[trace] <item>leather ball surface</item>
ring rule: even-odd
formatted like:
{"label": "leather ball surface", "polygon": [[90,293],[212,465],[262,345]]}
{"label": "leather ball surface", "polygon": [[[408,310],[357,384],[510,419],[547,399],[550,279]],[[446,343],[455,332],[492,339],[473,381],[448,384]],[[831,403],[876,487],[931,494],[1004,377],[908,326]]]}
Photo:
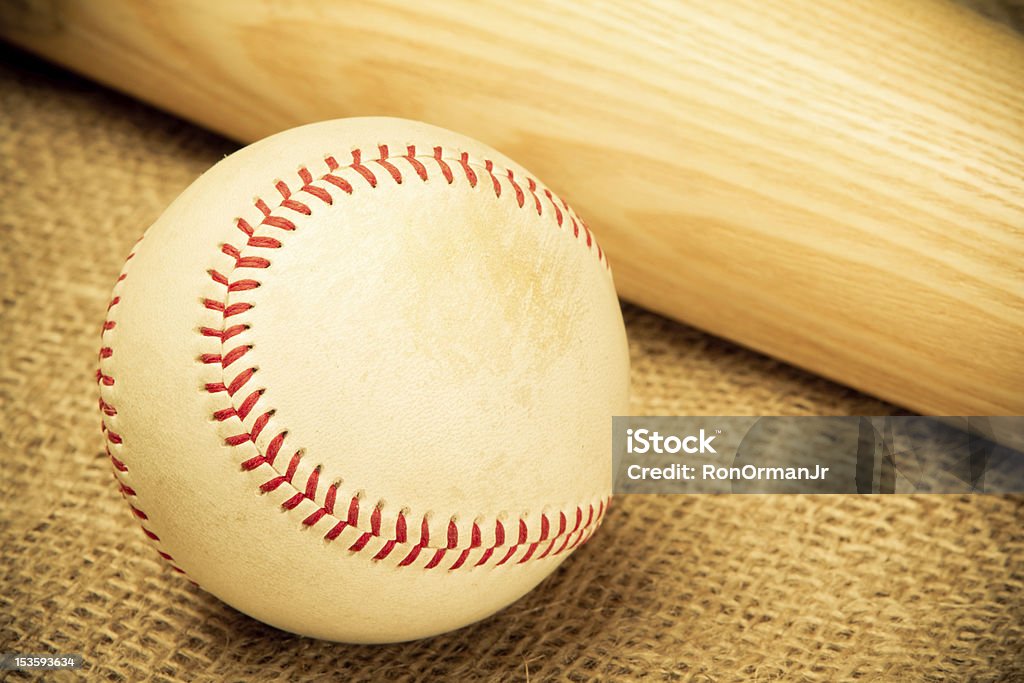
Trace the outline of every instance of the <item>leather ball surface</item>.
{"label": "leather ball surface", "polygon": [[366,118],[329,121],[289,130],[246,147],[220,162],[191,185],[144,234],[116,284],[103,331],[98,374],[104,430],[116,478],[144,532],[169,564],[233,607],[279,628],[315,637],[352,642],[389,642],[425,637],[460,627],[490,615],[530,591],[596,531],[611,493],[611,415],[628,413],[628,352],[623,324],[608,262],[593,233],[563,200],[514,162],[474,140],[424,124],[396,119]]}

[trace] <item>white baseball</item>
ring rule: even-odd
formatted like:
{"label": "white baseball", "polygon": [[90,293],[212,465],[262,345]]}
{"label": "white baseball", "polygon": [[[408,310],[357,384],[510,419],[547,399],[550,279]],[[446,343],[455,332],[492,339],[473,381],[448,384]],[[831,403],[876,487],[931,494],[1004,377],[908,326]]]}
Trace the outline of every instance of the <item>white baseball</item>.
{"label": "white baseball", "polygon": [[191,185],[145,233],[116,284],[104,329],[98,376],[107,446],[121,490],[160,555],[204,589],[251,616],[298,634],[351,642],[390,642],[430,636],[483,619],[528,592],[593,534],[607,508],[611,486],[611,415],[627,413],[629,366],[623,323],[607,261],[590,230],[562,200],[511,160],[478,142],[436,127],[397,119],[367,118],[329,121],[297,128],[254,143],[220,162]]}

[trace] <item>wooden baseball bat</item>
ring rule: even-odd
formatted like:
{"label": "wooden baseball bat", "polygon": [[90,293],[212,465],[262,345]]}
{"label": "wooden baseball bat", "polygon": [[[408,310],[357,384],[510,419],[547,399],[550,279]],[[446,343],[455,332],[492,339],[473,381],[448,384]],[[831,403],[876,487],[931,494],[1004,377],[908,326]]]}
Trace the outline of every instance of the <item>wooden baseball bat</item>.
{"label": "wooden baseball bat", "polygon": [[350,115],[392,115],[426,120],[479,138],[520,161],[569,199],[593,226],[611,260],[620,293],[627,299],[915,410],[938,414],[1023,414],[1024,393],[1024,41],[967,10],[939,0],[739,0],[732,2],[387,2],[279,3],[106,1],[0,4],[0,36],[243,142],[301,123]]}

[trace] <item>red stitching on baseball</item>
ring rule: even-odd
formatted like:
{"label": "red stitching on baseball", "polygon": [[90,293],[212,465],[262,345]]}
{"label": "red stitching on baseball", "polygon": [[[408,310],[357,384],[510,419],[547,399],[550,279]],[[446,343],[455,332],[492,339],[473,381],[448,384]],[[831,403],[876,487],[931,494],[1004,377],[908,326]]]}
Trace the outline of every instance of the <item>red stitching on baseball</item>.
{"label": "red stitching on baseball", "polygon": [[454,549],[459,547],[459,539],[458,528],[454,519],[451,519],[449,523],[447,531],[447,549]]}
{"label": "red stitching on baseball", "polygon": [[537,188],[536,183],[533,178],[528,177],[527,182],[528,188],[534,200],[537,213],[538,217],[542,215],[542,206],[539,198],[536,193]]}
{"label": "red stitching on baseball", "polygon": [[559,227],[562,227],[563,223],[563,216],[562,212],[549,189],[545,189],[544,192],[545,195],[551,203],[556,215],[556,220]]}
{"label": "red stitching on baseball", "polygon": [[494,546],[492,547],[488,547],[481,556],[481,558],[475,563],[474,567],[484,566],[490,559],[493,555],[495,547],[499,546]]}
{"label": "red stitching on baseball", "polygon": [[501,185],[498,179],[493,172],[493,163],[489,160],[485,160],[485,169],[491,178],[496,197],[501,198]]}
{"label": "red stitching on baseball", "polygon": [[443,158],[443,152],[441,146],[434,147],[433,157],[441,169],[442,173],[448,184],[452,184],[454,180],[454,176],[449,165],[445,161]]}
{"label": "red stitching on baseball", "polygon": [[430,569],[434,568],[439,565],[441,561],[446,553],[446,549],[437,549],[433,557],[424,568],[426,569]]}
{"label": "red stitching on baseball", "polygon": [[477,183],[477,175],[472,169],[469,163],[469,154],[464,152],[460,156],[459,161],[469,182],[471,188],[475,188]]}
{"label": "red stitching on baseball", "polygon": [[[376,536],[381,536],[381,510],[380,506],[376,506],[371,514],[371,524],[370,533]],[[313,496],[309,497],[313,499]]]}
{"label": "red stitching on baseball", "polygon": [[508,168],[507,173],[508,179],[514,190],[517,202],[520,208],[523,208],[525,201],[525,196],[520,186],[516,182],[512,170]]}
{"label": "red stitching on baseball", "polygon": [[462,551],[455,563],[452,564],[448,569],[450,571],[458,569],[463,566],[463,565],[470,555],[471,549],[468,548]]}
{"label": "red stitching on baseball", "polygon": [[308,205],[293,199],[288,199],[281,202],[281,206],[297,212],[305,216],[311,215],[312,212]]}
{"label": "red stitching on baseball", "polygon": [[117,414],[116,409],[112,406],[104,401],[102,397],[99,397],[99,403],[100,409],[102,413],[108,416],[113,416]]}
{"label": "red stitching on baseball", "polygon": [[[260,434],[273,415],[273,411],[269,411],[264,413],[258,417],[249,433],[245,434],[250,440],[254,441],[258,438]],[[291,481],[292,477],[290,472],[287,480]]]}
{"label": "red stitching on baseball", "polygon": [[295,230],[295,226],[293,222],[282,217],[268,215],[260,224],[267,225],[288,231],[291,231]]}
{"label": "red stitching on baseball", "polygon": [[425,546],[429,546],[430,541],[429,519],[425,514],[421,522],[421,532],[420,543]]}
{"label": "red stitching on baseball", "polygon": [[334,185],[348,194],[352,194],[353,190],[352,186],[344,179],[338,176],[328,174],[323,177],[324,180]]}
{"label": "red stitching on baseball", "polygon": [[557,539],[553,539],[548,545],[546,549],[542,554],[537,557],[538,560],[543,559],[549,555],[551,551],[554,547]]}
{"label": "red stitching on baseball", "polygon": [[410,145],[407,149],[407,154],[401,158],[406,159],[416,172],[419,178],[425,182],[428,178],[426,168],[416,157],[415,145]]}
{"label": "red stitching on baseball", "polygon": [[396,544],[396,540],[388,540],[385,544],[381,549],[372,559],[378,561],[385,559],[392,551]]}
{"label": "red stitching on baseball", "polygon": [[228,286],[228,292],[243,291],[259,287],[261,283],[255,280],[241,280],[230,283]]}
{"label": "red stitching on baseball", "polygon": [[393,164],[388,161],[388,147],[385,145],[379,145],[379,157],[375,162],[387,170],[396,184],[402,184],[402,177],[400,172]]}
{"label": "red stitching on baseball", "polygon": [[312,526],[316,524],[323,516],[327,515],[326,509],[320,508],[316,510],[305,519],[302,521],[303,525],[308,526]]}
{"label": "red stitching on baseball", "polygon": [[512,545],[502,559],[495,566],[501,566],[505,564],[518,550],[520,546],[516,545]]}
{"label": "red stitching on baseball", "polygon": [[280,248],[281,242],[275,238],[264,236],[252,236],[247,242],[247,246],[267,248]]}
{"label": "red stitching on baseball", "polygon": [[361,150],[357,149],[352,151],[352,157],[353,161],[350,167],[368,181],[371,187],[376,188],[377,184],[376,176],[364,165],[361,162]]}
{"label": "red stitching on baseball", "polygon": [[[369,529],[360,528],[361,491],[349,498],[344,520],[335,516],[338,482],[326,487],[322,504],[316,500],[321,468],[314,468],[303,485],[294,482],[303,452],[294,452],[284,473],[278,472],[258,487],[265,494],[286,485],[291,493],[280,506],[290,511],[309,501],[316,506],[302,518],[302,528],[313,528],[326,517],[334,522],[322,538],[333,542],[350,526],[360,532],[348,550],[359,553],[377,539],[383,542],[372,557],[375,562],[390,557],[399,545],[410,546],[398,566],[410,566],[420,558],[422,549],[433,550],[423,569],[438,568],[449,554],[456,559],[445,567],[450,571],[466,566],[475,552],[481,553],[471,566],[502,566],[518,556],[516,564],[560,554],[586,541],[600,523],[606,504],[600,500],[597,513],[590,504],[585,524],[582,505],[575,508],[576,523],[570,531],[566,513],[560,510],[558,531],[554,533],[547,513],[541,514],[539,538],[531,540],[526,518],[518,518],[515,542],[508,546],[504,522],[495,518],[493,541],[485,545],[480,525],[473,521],[467,544],[455,519],[449,520],[442,547],[431,546],[429,513],[420,518],[420,538],[414,542],[408,537],[407,510],[399,512],[393,528],[384,528],[380,502],[370,512]],[[376,189],[381,180],[366,164],[378,165],[398,185],[405,179],[393,159],[402,159],[423,182],[429,179],[428,167],[421,160],[434,162],[447,183],[453,184],[456,178],[442,147],[433,147],[431,155],[420,155],[411,144],[402,156],[391,156],[387,146],[380,145],[377,158],[364,162],[361,149],[352,150],[352,163],[343,168],[332,155],[323,159],[328,171],[317,180],[305,166],[298,168],[299,191],[330,207],[334,202],[330,186],[352,195],[355,187],[342,174],[350,170]],[[246,323],[228,324],[232,317],[242,315],[253,308],[252,302],[227,300],[227,294],[238,294],[258,288],[261,281],[248,277],[232,280],[229,274],[210,269],[208,275],[224,292],[224,300],[202,299],[202,306],[221,315],[221,327],[199,327],[200,335],[219,339],[223,350],[218,354],[201,354],[199,361],[229,368],[254,348],[250,343],[227,348],[227,341],[250,328]],[[215,421],[246,420],[262,397],[265,389],[250,390],[241,402],[232,401],[257,372],[254,366],[240,370],[232,379],[206,383],[205,390],[213,394],[226,393],[232,405],[212,413]],[[224,243],[220,250],[234,261],[234,269],[267,269],[272,263],[267,257],[243,254],[242,249],[280,249],[283,243],[275,237],[258,234],[250,222],[239,216],[234,224],[245,237],[242,248]],[[490,178],[496,199],[503,195],[502,179],[509,183],[519,208],[526,206],[526,193],[509,168],[497,173],[492,161],[474,162],[467,153],[459,153],[455,161],[470,187],[475,189],[483,172]],[[305,217],[313,214],[311,205],[299,199],[282,179],[273,184],[281,198],[276,210],[258,197],[253,204],[261,216],[258,225],[290,232],[296,230],[296,223],[274,212],[284,209]],[[583,225],[588,248],[596,244],[587,226],[575,216],[564,200],[543,187],[542,192],[551,205],[555,222],[560,228],[568,217],[573,226],[573,236],[579,239],[579,225]],[[274,435],[263,452],[240,463],[242,470],[254,470],[266,464],[272,468],[288,434],[285,430]],[[118,477],[129,469],[112,451],[110,446],[123,447],[123,437],[104,423],[108,452],[122,495],[135,498],[135,491]],[[260,414],[249,429],[226,438],[224,444],[231,447],[255,443],[271,421],[273,409]],[[534,199],[532,208],[542,217],[544,211],[535,179],[525,177],[526,189]],[[100,399],[101,414],[113,418],[117,411],[107,400]],[[101,362],[113,356],[113,348],[105,337],[100,353]],[[101,386],[113,387],[114,378],[99,370],[96,377]],[[133,514],[141,521],[149,518],[133,503]],[[104,323],[103,336],[117,326],[113,319]],[[598,261],[608,268],[607,260],[597,245]],[[156,543],[160,537],[144,526],[143,531]],[[159,551],[176,571],[182,571],[165,552]],[[113,309],[121,300],[115,295],[107,309]],[[120,274],[118,284],[124,280],[127,273]]]}
{"label": "red stitching on baseball", "polygon": [[415,544],[412,548],[408,554],[398,565],[399,567],[403,567],[411,565],[417,558],[423,546],[419,544]]}
{"label": "red stitching on baseball", "polygon": [[358,540],[349,547],[349,551],[355,551],[357,552],[363,549],[372,538],[372,533],[366,532],[360,536]]}
{"label": "red stitching on baseball", "polygon": [[351,498],[348,510],[347,524],[354,526],[357,526],[359,514],[359,498],[358,494]]}
{"label": "red stitching on baseball", "polygon": [[334,515],[334,507],[338,485],[337,483],[333,483],[328,488],[323,507],[324,510],[327,514]]}
{"label": "red stitching on baseball", "polygon": [[403,544],[407,542],[407,529],[406,527],[405,512],[400,510],[396,524],[396,529],[395,540],[398,542]]}
{"label": "red stitching on baseball", "polygon": [[329,192],[312,184],[314,182],[311,172],[305,167],[300,167],[298,173],[304,185],[299,190],[310,194],[326,204],[333,205],[333,199]]}
{"label": "red stitching on baseball", "polygon": [[504,526],[501,520],[497,519],[495,522],[495,546],[499,547],[505,545],[505,531]]}
{"label": "red stitching on baseball", "polygon": [[[160,548],[160,537],[147,527],[149,517],[144,511],[139,503],[135,489],[127,484],[122,477],[129,472],[128,466],[115,455],[115,449],[119,451],[125,447],[124,437],[113,429],[109,420],[118,415],[118,410],[114,407],[112,394],[116,381],[112,375],[104,371],[102,366],[114,356],[114,345],[108,334],[117,327],[116,322],[108,317],[102,326],[97,381],[100,388],[98,403],[101,414],[101,432],[105,437],[105,451],[112,467],[112,472],[119,491],[128,503],[131,512],[146,537],[150,539],[160,557],[168,563],[174,571],[185,574],[171,555]],[[127,277],[127,266],[135,255],[134,249],[125,260],[123,268],[116,281],[115,290],[119,289]],[[122,300],[120,294],[114,294],[106,308],[109,317]],[[110,392],[105,398],[104,391]]]}
{"label": "red stitching on baseball", "polygon": [[518,564],[522,564],[529,560],[533,555],[534,552],[539,544],[539,541],[534,543],[530,544],[528,550],[518,562]]}

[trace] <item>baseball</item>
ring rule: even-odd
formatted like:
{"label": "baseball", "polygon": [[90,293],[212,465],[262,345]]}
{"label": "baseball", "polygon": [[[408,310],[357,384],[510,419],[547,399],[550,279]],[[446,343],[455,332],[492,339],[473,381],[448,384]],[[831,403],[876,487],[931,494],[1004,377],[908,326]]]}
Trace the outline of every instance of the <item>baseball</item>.
{"label": "baseball", "polygon": [[607,259],[590,228],[558,195],[514,162],[479,142],[440,128],[400,119],[363,118],[329,121],[289,130],[253,144],[220,161],[177,198],[135,246],[115,286],[103,329],[98,376],[103,427],[117,484],[146,535],[169,565],[229,605],[281,629],[324,639],[365,643],[409,640],[452,630],[489,616],[526,594],[595,533],[611,494],[611,415],[628,413],[629,359],[624,327]]}

